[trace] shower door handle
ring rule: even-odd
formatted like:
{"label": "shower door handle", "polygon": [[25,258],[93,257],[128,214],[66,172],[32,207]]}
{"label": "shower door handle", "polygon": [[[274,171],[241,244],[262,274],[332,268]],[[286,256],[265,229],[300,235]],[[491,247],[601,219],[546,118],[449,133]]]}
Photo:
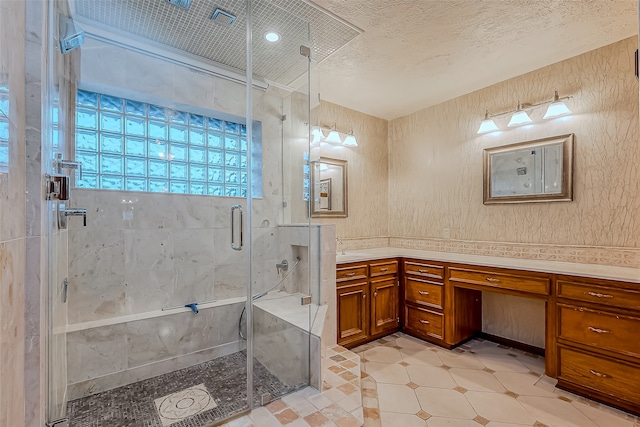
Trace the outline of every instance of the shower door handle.
{"label": "shower door handle", "polygon": [[[243,246],[243,211],[241,205],[237,204],[231,207],[231,249],[238,251],[242,250]],[[239,233],[236,233],[235,220],[235,212],[237,209],[239,212]],[[239,244],[236,244],[236,234],[239,234]]]}

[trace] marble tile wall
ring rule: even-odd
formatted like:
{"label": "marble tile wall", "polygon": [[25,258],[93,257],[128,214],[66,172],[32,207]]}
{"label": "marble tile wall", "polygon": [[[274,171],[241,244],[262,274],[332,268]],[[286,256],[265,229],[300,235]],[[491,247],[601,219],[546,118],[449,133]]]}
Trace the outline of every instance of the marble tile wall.
{"label": "marble tile wall", "polygon": [[[70,241],[71,263],[70,321],[74,323],[99,318],[159,309],[164,306],[204,300],[232,298],[246,294],[248,251],[236,252],[229,248],[229,212],[232,205],[239,203],[246,207],[243,199],[84,190],[76,190],[76,203],[89,209],[89,227],[84,228],[72,223]],[[89,39],[83,59],[80,87],[172,106],[182,103],[241,116],[245,116],[245,92],[242,86],[134,52]],[[278,279],[274,265],[282,259],[278,251],[277,225],[282,222],[280,181],[281,157],[281,95],[254,91],[254,117],[262,122],[263,142],[263,198],[253,200],[253,236],[254,260],[258,260],[253,291],[260,292]],[[150,292],[158,298],[148,298]]]}
{"label": "marble tile wall", "polygon": [[[109,318],[114,325],[73,332],[68,335],[70,395],[77,396],[116,386],[118,382],[140,377],[150,370],[155,373],[193,364],[193,354],[201,354],[219,346],[235,346],[238,338],[234,334],[223,335],[226,341],[210,343],[220,328],[200,315],[198,324],[187,314],[136,322],[142,329],[134,329],[131,322],[119,323],[119,318],[198,301],[222,300],[245,296],[248,277],[249,251],[231,251],[229,239],[231,205],[241,204],[247,212],[245,199],[78,189],[73,189],[72,205],[88,208],[88,227],[83,227],[80,221],[69,221],[69,323],[77,329],[87,322]],[[184,104],[240,116],[245,116],[245,91],[243,86],[196,72],[177,65],[93,40],[88,38],[83,50],[79,87],[177,108]],[[300,266],[282,286],[289,292],[302,292],[300,284],[308,284],[308,228],[306,240],[281,235],[282,211],[282,93],[275,88],[266,92],[254,91],[254,118],[262,123],[263,198],[253,200],[251,237],[254,294],[268,290],[284,276],[276,272],[275,264],[286,258],[292,266],[297,256],[302,258]],[[231,314],[219,308],[203,311],[227,316],[227,323],[236,329],[240,312]],[[164,337],[170,330],[183,340],[181,347]],[[94,356],[87,353],[87,347],[101,353]],[[113,351],[118,345],[127,347],[122,351]]]}
{"label": "marble tile wall", "polygon": [[0,104],[0,114],[3,124],[1,133],[8,141],[8,168],[0,173],[0,385],[0,427],[21,426],[25,424],[25,314],[26,248],[27,244],[25,196],[26,182],[25,176],[26,164],[26,151],[24,142],[26,138],[25,100],[25,68],[26,56],[25,33],[25,2],[0,2],[0,85],[8,89],[8,98]]}
{"label": "marble tile wall", "polygon": [[[46,342],[48,346],[48,353],[41,353],[41,357],[46,360],[39,365],[45,368],[40,373],[40,383],[47,383],[46,418],[51,421],[61,419],[66,415],[67,383],[67,346],[65,329],[68,322],[68,308],[65,282],[69,275],[68,248],[69,232],[58,228],[56,211],[61,207],[59,203],[53,201],[40,204],[41,230],[43,238],[40,262],[40,324],[48,327],[40,329],[40,345]],[[41,94],[42,104],[44,108],[41,112],[41,150],[39,158],[34,156],[32,165],[43,173],[51,174],[57,172],[53,167],[53,161],[57,153],[62,153],[64,158],[72,158],[69,152],[69,142],[75,128],[75,115],[76,85],[79,75],[81,49],[76,49],[64,55],[57,49],[48,31],[55,31],[55,21],[60,14],[71,16],[68,0],[56,0],[47,4],[42,14],[45,29],[41,34],[47,34],[43,52],[41,82],[46,82],[45,87]],[[50,8],[54,9],[51,14],[53,22],[48,21]],[[67,206],[73,206],[73,200],[67,202]],[[47,336],[45,330],[49,329],[53,332]],[[41,194],[42,186],[34,194]],[[40,195],[40,200],[45,200],[44,195]],[[29,269],[38,268],[30,264]],[[42,321],[47,315],[49,320]],[[29,21],[33,20],[30,14]]]}
{"label": "marble tile wall", "polygon": [[190,312],[182,312],[165,316],[86,329],[68,333],[67,340],[69,398],[74,399],[177,370],[244,349],[245,345],[238,334],[238,321],[245,303],[240,302],[201,310],[197,315]]}
{"label": "marble tile wall", "polygon": [[25,2],[26,28],[25,63],[26,103],[25,107],[26,131],[26,189],[25,211],[26,234],[25,315],[25,426],[32,427],[45,425],[45,418],[47,353],[45,343],[45,308],[47,303],[45,282],[47,275],[46,263],[48,239],[46,234],[46,205],[43,201],[41,176],[43,171],[42,156],[43,80],[46,67],[43,65],[47,50],[46,30],[45,25],[48,4],[44,2]]}
{"label": "marble tile wall", "polygon": [[307,383],[310,372],[310,333],[256,306],[253,311],[254,319],[254,357],[263,364],[266,368],[289,386],[295,386]]}

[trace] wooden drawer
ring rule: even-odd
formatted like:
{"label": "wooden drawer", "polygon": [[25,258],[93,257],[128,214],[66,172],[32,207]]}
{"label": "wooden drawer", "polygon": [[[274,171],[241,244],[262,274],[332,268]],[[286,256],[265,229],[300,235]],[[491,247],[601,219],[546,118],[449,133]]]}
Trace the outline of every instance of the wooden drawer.
{"label": "wooden drawer", "polygon": [[417,279],[418,278],[407,277],[405,281],[405,299],[406,301],[441,309],[443,308],[443,285],[440,283]]}
{"label": "wooden drawer", "polygon": [[558,305],[558,312],[559,324],[558,337],[580,343],[633,356],[640,357],[640,340],[638,340],[638,332],[640,328],[640,319],[607,312],[596,311],[569,305]]}
{"label": "wooden drawer", "polygon": [[441,340],[443,339],[443,316],[442,314],[411,306],[405,306],[405,326],[408,331],[421,335],[435,338]]}
{"label": "wooden drawer", "polygon": [[361,264],[359,265],[338,265],[336,271],[336,281],[339,282],[367,279],[368,275],[368,264]]}
{"label": "wooden drawer", "polygon": [[398,262],[394,260],[395,261],[390,261],[370,263],[369,267],[370,277],[373,277],[385,275],[397,274],[398,270]]}
{"label": "wooden drawer", "polygon": [[640,285],[637,285],[639,290],[623,289],[617,288],[570,280],[563,278],[556,279],[556,290],[558,297],[571,299],[621,308],[636,310],[640,310]]}
{"label": "wooden drawer", "polygon": [[590,355],[569,348],[559,347],[559,378],[616,398],[622,399],[640,404],[640,381],[640,367],[620,362],[600,356]]}
{"label": "wooden drawer", "polygon": [[435,264],[415,262],[413,261],[404,261],[404,271],[406,275],[412,275],[442,280],[444,277],[444,266]]}
{"label": "wooden drawer", "polygon": [[449,280],[457,286],[457,283],[469,284],[469,287],[474,289],[484,287],[496,288],[547,296],[550,290],[550,277],[541,277],[531,276],[523,274],[511,273],[490,269],[476,269],[456,267],[449,267]]}

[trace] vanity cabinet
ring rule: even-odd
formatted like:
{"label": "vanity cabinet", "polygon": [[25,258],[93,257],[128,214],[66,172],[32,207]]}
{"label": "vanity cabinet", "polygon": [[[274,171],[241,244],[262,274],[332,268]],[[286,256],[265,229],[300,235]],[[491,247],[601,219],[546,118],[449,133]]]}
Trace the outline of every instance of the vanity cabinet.
{"label": "vanity cabinet", "polygon": [[369,293],[368,274],[368,264],[350,264],[345,266],[338,266],[336,271],[337,297],[337,338],[338,344],[348,347],[359,344],[367,339],[369,332],[368,324],[369,316],[369,311],[367,297]]}
{"label": "vanity cabinet", "polygon": [[338,264],[336,274],[337,296],[337,338],[338,344],[350,348],[395,332],[399,329],[399,302],[398,261],[394,259],[386,259],[360,263]]}
{"label": "vanity cabinet", "polygon": [[371,336],[385,335],[393,332],[398,329],[400,321],[399,314],[399,307],[398,290],[399,286],[398,277],[398,260],[388,261],[374,262],[370,264],[370,281],[371,303]]}
{"label": "vanity cabinet", "polygon": [[442,345],[446,345],[444,340],[445,334],[444,314],[445,298],[445,288],[444,284],[445,272],[445,265],[441,263],[410,259],[405,259],[403,263],[404,301],[404,315],[403,330],[412,335]]}
{"label": "vanity cabinet", "polygon": [[637,414],[640,412],[640,342],[637,337],[640,326],[640,290],[637,284],[571,276],[557,276],[555,282],[556,299],[555,310],[555,339],[557,347],[557,367],[558,387],[622,408]]}

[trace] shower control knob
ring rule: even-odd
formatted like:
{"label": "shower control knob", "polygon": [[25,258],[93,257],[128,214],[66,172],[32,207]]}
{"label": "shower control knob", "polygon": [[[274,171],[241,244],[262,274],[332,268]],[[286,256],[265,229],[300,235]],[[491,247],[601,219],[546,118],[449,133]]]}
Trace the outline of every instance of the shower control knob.
{"label": "shower control knob", "polygon": [[60,229],[67,229],[67,218],[70,216],[83,216],[83,226],[87,226],[87,212],[86,208],[68,208],[63,204],[59,205],[58,218],[58,225]]}

